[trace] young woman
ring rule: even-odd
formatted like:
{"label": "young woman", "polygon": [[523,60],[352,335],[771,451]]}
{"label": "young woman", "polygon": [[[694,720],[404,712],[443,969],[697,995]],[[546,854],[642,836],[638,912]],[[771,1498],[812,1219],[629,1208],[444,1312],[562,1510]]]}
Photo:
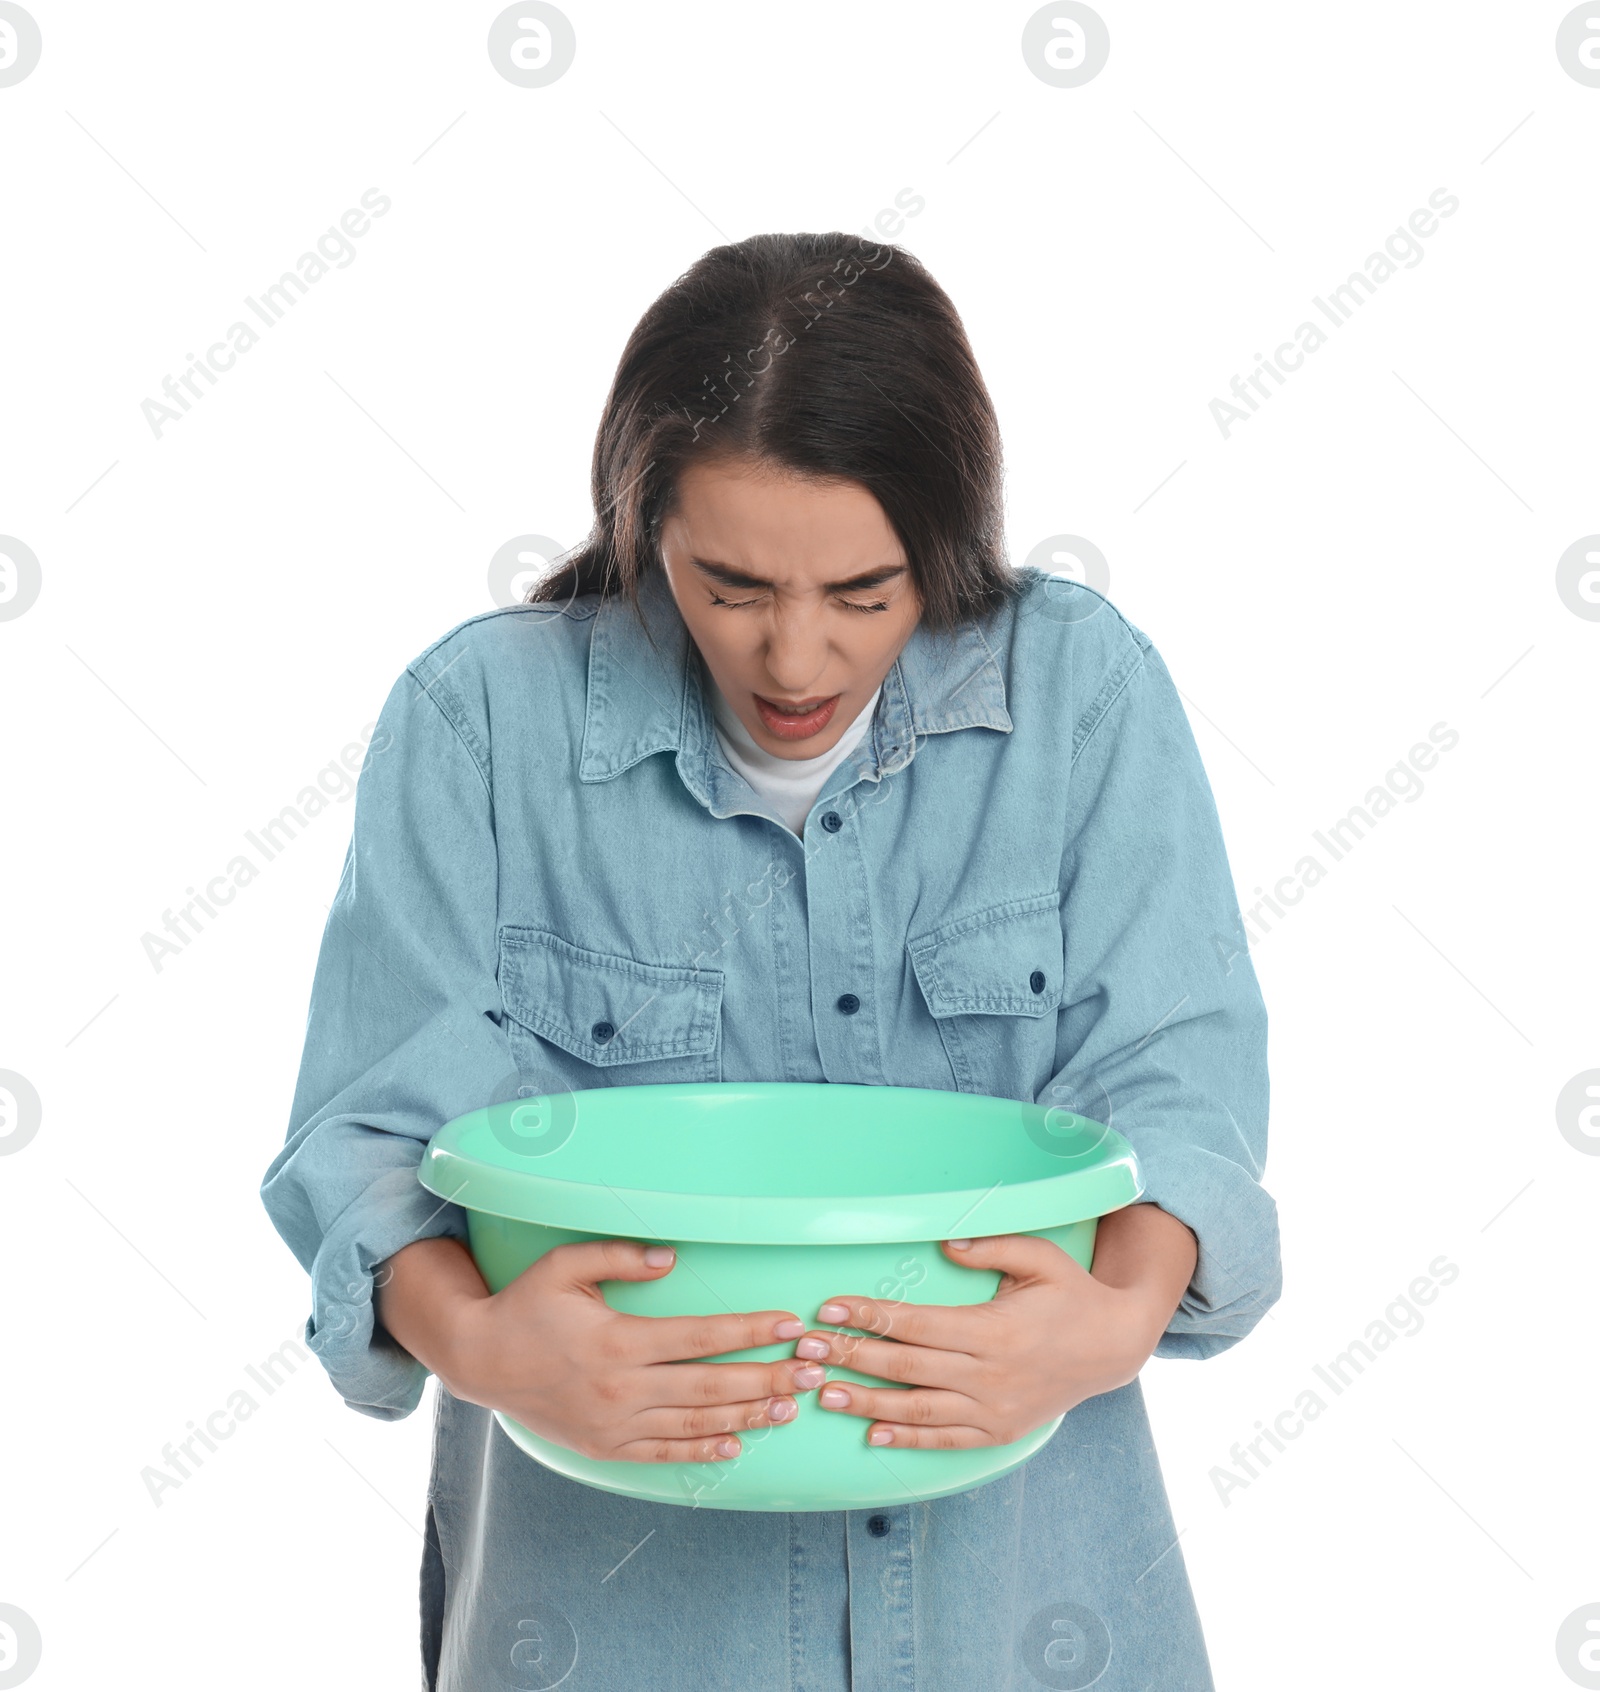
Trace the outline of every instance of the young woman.
{"label": "young woman", "polygon": [[[1150,640],[1095,591],[1004,560],[997,421],[953,304],[909,252],[830,235],[767,235],[711,250],[650,307],[627,343],[598,429],[592,536],[523,603],[461,623],[408,665],[387,699],[360,778],[351,848],[321,946],[288,1140],[262,1185],[271,1218],[313,1277],[307,1338],[351,1407],[387,1419],[413,1411],[428,1372],[439,1382],[421,1590],[424,1684],[441,1692],[507,1687],[815,1692],[1091,1686],[1106,1692],[1201,1692],[1213,1684],[1136,1377],[1149,1355],[1206,1358],[1246,1335],[1280,1291],[1275,1207],[1260,1185],[1267,1125],[1266,1021],[1206,777],[1172,680]],[[463,1213],[418,1185],[422,1147],[445,1121],[499,1098],[610,1085],[748,1080],[888,1084],[1018,1097],[1110,1122],[1137,1147],[1148,1192],[1101,1223],[1092,1274],[1031,1235],[945,1242],[952,1260],[1004,1272],[993,1302],[958,1308],[881,1305],[848,1286],[818,1309],[644,1319],[611,1311],[598,1283],[672,1274],[671,1252],[627,1239],[563,1245],[493,1296],[467,1254]],[[886,1448],[1004,1444],[1069,1411],[1050,1443],[1002,1479],[929,1503],[854,1512],[751,1513],[638,1502],[565,1479],[517,1450],[493,1409],[585,1454],[640,1462],[733,1460],[751,1429],[776,1439],[810,1393]],[[910,1390],[827,1387],[828,1365],[848,1362]],[[702,1360],[793,1339],[795,1357],[775,1364]]]}

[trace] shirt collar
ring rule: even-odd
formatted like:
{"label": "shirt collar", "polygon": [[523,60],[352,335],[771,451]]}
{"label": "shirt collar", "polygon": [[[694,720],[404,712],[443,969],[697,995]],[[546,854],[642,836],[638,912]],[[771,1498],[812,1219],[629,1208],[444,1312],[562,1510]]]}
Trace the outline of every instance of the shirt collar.
{"label": "shirt collar", "polygon": [[[750,809],[750,788],[722,756],[698,654],[660,568],[647,570],[639,581],[640,608],[656,639],[653,647],[625,598],[617,593],[603,598],[595,615],[589,650],[586,716],[578,773],[584,783],[610,780],[654,753],[673,749],[683,783],[718,817]],[[829,779],[829,791],[841,791],[862,777],[876,781],[909,763],[920,741],[930,735],[978,726],[1012,731],[1000,659],[974,620],[937,635],[918,623],[886,676],[869,732]]]}

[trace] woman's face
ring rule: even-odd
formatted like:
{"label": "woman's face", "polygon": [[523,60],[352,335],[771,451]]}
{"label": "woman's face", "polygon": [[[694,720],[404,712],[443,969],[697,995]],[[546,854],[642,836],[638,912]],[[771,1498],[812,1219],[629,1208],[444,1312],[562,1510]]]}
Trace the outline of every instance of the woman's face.
{"label": "woman's face", "polygon": [[[667,578],[681,615],[712,677],[758,745],[780,757],[809,758],[831,749],[883,680],[917,623],[922,607],[901,545],[877,500],[859,483],[802,478],[745,460],[693,464],[679,476],[675,506],[662,525],[661,554]],[[811,708],[798,717],[781,713],[784,705]]]}

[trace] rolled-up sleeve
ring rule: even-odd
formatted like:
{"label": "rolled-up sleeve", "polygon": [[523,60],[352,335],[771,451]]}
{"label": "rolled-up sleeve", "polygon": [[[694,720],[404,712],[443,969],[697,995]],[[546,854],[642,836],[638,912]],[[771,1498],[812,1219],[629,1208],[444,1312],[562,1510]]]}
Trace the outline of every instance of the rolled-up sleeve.
{"label": "rolled-up sleeve", "polygon": [[1276,1206],[1261,1184],[1268,1130],[1267,1014],[1248,951],[1214,799],[1180,697],[1155,646],[1133,630],[1134,639],[1106,671],[1076,723],[1068,795],[1069,817],[1062,872],[1066,981],[1058,1024],[1057,1073],[1035,1098],[1114,1126],[1135,1148],[1147,1182],[1144,1197],[1187,1224],[1198,1240],[1198,1266],[1155,1355],[1206,1358],[1247,1335],[1281,1293],[1281,1267]]}
{"label": "rolled-up sleeve", "polygon": [[369,743],[357,785],[352,838],[320,944],[286,1143],[265,1174],[260,1193],[272,1222],[312,1279],[306,1340],[351,1408],[394,1420],[417,1408],[427,1371],[373,1324],[373,1269],[405,1244],[434,1235],[465,1237],[465,1212],[423,1189],[416,1176],[426,1142],[442,1124],[501,1095],[516,1067],[504,1037],[495,962],[498,868],[487,754],[439,660],[419,659],[392,688]]}

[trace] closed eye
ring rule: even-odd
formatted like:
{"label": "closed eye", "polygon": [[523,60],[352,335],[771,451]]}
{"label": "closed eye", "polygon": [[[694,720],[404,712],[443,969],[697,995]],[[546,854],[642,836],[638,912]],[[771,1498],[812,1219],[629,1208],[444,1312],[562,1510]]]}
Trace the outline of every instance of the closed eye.
{"label": "closed eye", "polygon": [[[836,602],[845,608],[865,613],[882,612],[888,609],[887,602],[877,602],[864,604],[841,599]],[[712,606],[731,608],[744,608],[759,602],[755,599],[734,602],[726,600],[711,591],[710,598]]]}

